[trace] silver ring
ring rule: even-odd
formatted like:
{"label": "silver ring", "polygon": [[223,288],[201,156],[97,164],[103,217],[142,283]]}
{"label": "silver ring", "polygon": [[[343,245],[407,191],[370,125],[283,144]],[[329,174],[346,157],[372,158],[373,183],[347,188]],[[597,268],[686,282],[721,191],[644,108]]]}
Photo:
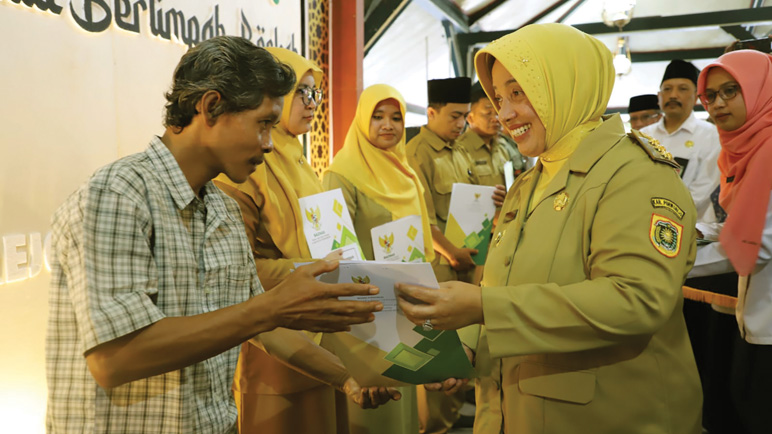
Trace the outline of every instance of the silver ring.
{"label": "silver ring", "polygon": [[428,332],[433,330],[433,324],[431,323],[431,319],[426,319],[423,324],[423,330]]}

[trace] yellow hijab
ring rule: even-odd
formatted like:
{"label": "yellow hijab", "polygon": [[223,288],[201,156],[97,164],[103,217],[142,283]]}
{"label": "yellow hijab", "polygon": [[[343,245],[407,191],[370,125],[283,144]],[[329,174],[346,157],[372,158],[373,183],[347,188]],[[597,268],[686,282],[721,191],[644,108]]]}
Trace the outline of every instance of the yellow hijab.
{"label": "yellow hijab", "polygon": [[406,107],[403,96],[394,88],[384,84],[376,84],[365,89],[360,96],[354,120],[349,129],[343,147],[338,153],[328,170],[344,177],[355,185],[363,194],[390,211],[394,220],[411,215],[420,215],[422,220],[424,243],[427,261],[434,259],[431,232],[422,186],[416,174],[407,162],[404,130],[399,143],[387,150],[378,149],[369,142],[369,133],[371,117],[378,103],[388,99],[393,99],[399,102],[399,107],[404,120]]}
{"label": "yellow hijab", "polygon": [[[257,187],[264,198],[263,212],[266,218],[266,227],[276,245],[286,258],[311,258],[304,233],[301,212],[298,202],[299,198],[322,192],[321,182],[306,160],[301,142],[286,130],[289,122],[291,107],[295,97],[298,83],[295,87],[284,99],[284,105],[280,123],[273,128],[271,135],[274,147],[273,151],[265,155],[265,162],[256,169]],[[306,72],[311,71],[317,85],[321,84],[322,70],[312,62],[289,50],[270,46],[267,50],[282,62],[291,66],[295,72],[298,82]]]}
{"label": "yellow hijab", "polygon": [[494,60],[498,60],[520,84],[546,130],[546,149],[539,158],[544,162],[563,160],[570,156],[584,138],[602,122],[600,118],[605,112],[614,84],[615,76],[611,53],[606,46],[595,38],[567,25],[551,23],[528,25],[493,42],[476,54],[475,61],[476,71],[482,86],[489,97],[494,95],[491,79],[491,70]]}

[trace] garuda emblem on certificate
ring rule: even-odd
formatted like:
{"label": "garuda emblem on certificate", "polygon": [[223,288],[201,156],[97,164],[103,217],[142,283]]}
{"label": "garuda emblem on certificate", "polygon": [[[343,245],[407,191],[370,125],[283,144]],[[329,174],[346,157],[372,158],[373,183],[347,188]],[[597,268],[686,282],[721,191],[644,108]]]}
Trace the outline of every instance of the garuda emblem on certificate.
{"label": "garuda emblem on certificate", "polygon": [[312,209],[306,209],[305,214],[306,212],[306,217],[309,222],[311,222],[315,230],[319,230],[321,226],[321,214],[320,207],[317,205],[316,209],[310,208]]}

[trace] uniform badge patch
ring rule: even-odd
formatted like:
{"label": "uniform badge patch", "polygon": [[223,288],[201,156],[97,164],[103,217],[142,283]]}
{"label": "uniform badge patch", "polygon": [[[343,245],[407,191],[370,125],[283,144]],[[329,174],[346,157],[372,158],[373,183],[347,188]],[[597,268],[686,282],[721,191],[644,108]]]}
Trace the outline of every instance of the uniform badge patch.
{"label": "uniform badge patch", "polygon": [[659,197],[651,197],[651,205],[655,208],[663,208],[667,209],[675,214],[679,219],[683,219],[685,212],[674,202],[668,199]]}
{"label": "uniform badge patch", "polygon": [[679,254],[681,246],[681,240],[683,232],[683,226],[666,217],[656,214],[652,214],[650,230],[650,239],[655,249],[666,257],[673,258]]}

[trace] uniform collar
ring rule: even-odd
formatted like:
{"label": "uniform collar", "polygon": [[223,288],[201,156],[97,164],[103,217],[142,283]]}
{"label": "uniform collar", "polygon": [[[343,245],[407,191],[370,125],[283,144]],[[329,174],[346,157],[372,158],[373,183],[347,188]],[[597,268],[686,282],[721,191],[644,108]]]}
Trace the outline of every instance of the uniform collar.
{"label": "uniform collar", "polygon": [[683,130],[690,134],[693,134],[698,124],[698,120],[694,114],[694,111],[692,111],[687,119],[676,130],[671,133],[668,132],[665,126],[665,115],[657,122],[656,127],[659,133],[660,133],[664,136],[674,135],[680,131]]}
{"label": "uniform collar", "polygon": [[619,114],[615,114],[608,116],[603,116],[604,122],[597,128],[590,133],[579,145],[577,149],[569,159],[569,167],[572,172],[587,173],[594,164],[612,147],[621,139],[626,135],[623,123]]}
{"label": "uniform collar", "polygon": [[430,130],[427,126],[422,126],[420,132],[424,137],[429,144],[435,151],[439,151],[445,148],[452,149],[453,141],[447,142],[442,139],[436,134]]}

